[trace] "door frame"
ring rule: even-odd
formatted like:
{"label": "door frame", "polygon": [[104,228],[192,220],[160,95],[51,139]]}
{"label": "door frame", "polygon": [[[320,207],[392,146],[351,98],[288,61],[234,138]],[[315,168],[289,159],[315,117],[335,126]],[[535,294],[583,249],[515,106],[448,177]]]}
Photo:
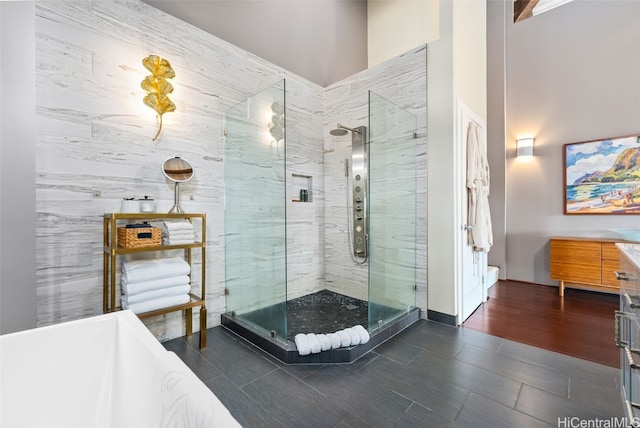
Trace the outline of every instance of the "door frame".
{"label": "door frame", "polygon": [[[475,113],[458,98],[456,104],[454,128],[453,166],[454,170],[454,181],[453,185],[454,199],[454,287],[455,305],[457,312],[457,325],[464,323],[462,307],[463,309],[464,249],[463,242],[467,233],[464,229],[468,219],[464,215],[468,200],[466,188],[466,155],[467,141],[464,137],[466,133],[465,129],[471,121],[475,122],[482,130],[486,142],[486,121]],[[482,280],[482,303],[487,301],[486,274]],[[483,262],[486,266],[487,255],[483,253]]]}

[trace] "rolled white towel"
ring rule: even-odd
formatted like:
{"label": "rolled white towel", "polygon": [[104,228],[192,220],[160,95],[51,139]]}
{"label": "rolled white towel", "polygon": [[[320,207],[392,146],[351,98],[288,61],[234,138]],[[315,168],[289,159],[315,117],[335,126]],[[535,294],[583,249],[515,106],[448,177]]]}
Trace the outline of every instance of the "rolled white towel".
{"label": "rolled white towel", "polygon": [[295,343],[299,353],[300,356],[309,355],[311,351],[307,338],[305,334],[297,334],[294,338]]}
{"label": "rolled white towel", "polygon": [[319,340],[314,333],[310,333],[306,335],[311,351],[312,354],[315,354],[321,352],[322,348],[321,344]]}
{"label": "rolled white towel", "polygon": [[351,346],[357,345],[360,344],[360,336],[352,327],[350,328],[346,328],[345,331],[349,334],[351,342]]}
{"label": "rolled white towel", "polygon": [[340,348],[341,344],[341,340],[339,335],[336,333],[330,333],[326,335],[330,340],[331,342],[331,348],[334,349]]}
{"label": "rolled white towel", "polygon": [[339,335],[341,342],[340,346],[343,347],[347,347],[351,345],[351,339],[349,334],[344,330],[340,330],[335,333]]}
{"label": "rolled white towel", "polygon": [[365,344],[369,341],[370,337],[370,336],[367,330],[361,325],[357,325],[353,327],[354,331],[355,331],[359,334],[360,338],[360,344]]}
{"label": "rolled white towel", "polygon": [[331,340],[328,338],[326,334],[316,334],[316,336],[319,340],[321,344],[321,350],[324,351],[330,350],[332,346],[331,344]]}

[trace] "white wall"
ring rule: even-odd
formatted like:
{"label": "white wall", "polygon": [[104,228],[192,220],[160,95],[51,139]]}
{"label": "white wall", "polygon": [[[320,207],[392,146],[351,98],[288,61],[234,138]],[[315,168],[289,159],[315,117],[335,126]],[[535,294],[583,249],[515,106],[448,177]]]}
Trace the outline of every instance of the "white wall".
{"label": "white wall", "polygon": [[429,45],[428,56],[428,86],[429,90],[428,105],[428,181],[429,185],[427,218],[428,228],[428,302],[429,316],[447,323],[457,323],[457,298],[455,286],[455,249],[454,236],[455,228],[463,226],[455,223],[454,161],[455,111],[456,100],[460,100],[479,117],[486,121],[486,5],[484,1],[440,2],[440,37]]}
{"label": "white wall", "polygon": [[456,314],[455,292],[454,287],[455,258],[453,237],[454,231],[453,162],[454,110],[453,78],[454,74],[453,53],[453,6],[451,2],[443,2],[439,7],[440,37],[428,46],[428,63],[427,84],[429,95],[427,101],[428,125],[427,165],[428,183],[438,183],[438,189],[427,191],[427,237],[428,309],[440,313],[452,315]]}
{"label": "white wall", "polygon": [[[589,235],[603,233],[609,228],[638,228],[638,216],[590,215],[571,216],[563,214],[563,169],[562,144],[640,133],[640,25],[640,3],[635,1],[611,0],[606,2],[590,1],[575,1],[518,23],[509,22],[513,10],[507,10],[505,21],[507,40],[506,157],[507,161],[506,230],[507,278],[553,285],[548,273],[548,239],[554,235]],[[527,135],[536,137],[534,158],[527,162],[515,158],[515,139]]]}
{"label": "white wall", "polygon": [[487,94],[487,154],[490,167],[491,181],[489,200],[491,210],[494,244],[488,255],[488,261],[490,265],[499,267],[499,279],[506,279],[506,211],[505,140],[506,117],[505,112],[506,82],[506,54],[505,50],[506,38],[506,23],[507,8],[512,14],[512,9],[507,7],[507,2],[497,1],[488,1],[487,6]]}
{"label": "white wall", "polygon": [[476,115],[486,120],[487,110],[487,98],[486,89],[487,71],[486,38],[486,2],[473,0],[458,0],[453,2],[453,83],[454,98],[462,100]]}
{"label": "white wall", "polygon": [[0,2],[0,194],[3,198],[0,202],[0,334],[36,327],[35,199],[35,130],[34,115],[35,105],[34,70],[35,66],[34,47],[34,3],[29,1],[15,2]]}
{"label": "white wall", "polygon": [[418,0],[414,1],[398,0],[371,0],[366,2],[367,6],[367,20],[368,36],[367,40],[368,52],[368,66],[370,67],[402,54],[407,51],[421,45],[437,39],[439,34],[439,0]]}

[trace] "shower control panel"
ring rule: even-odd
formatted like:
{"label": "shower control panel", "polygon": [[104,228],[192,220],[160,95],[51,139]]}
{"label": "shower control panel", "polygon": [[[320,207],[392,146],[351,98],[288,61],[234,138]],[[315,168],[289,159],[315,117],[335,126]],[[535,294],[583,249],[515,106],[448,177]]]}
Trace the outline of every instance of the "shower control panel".
{"label": "shower control panel", "polygon": [[361,126],[356,128],[357,132],[352,132],[352,184],[353,194],[352,198],[353,214],[353,250],[356,257],[367,258],[367,205],[367,184],[368,162],[366,150],[366,127]]}

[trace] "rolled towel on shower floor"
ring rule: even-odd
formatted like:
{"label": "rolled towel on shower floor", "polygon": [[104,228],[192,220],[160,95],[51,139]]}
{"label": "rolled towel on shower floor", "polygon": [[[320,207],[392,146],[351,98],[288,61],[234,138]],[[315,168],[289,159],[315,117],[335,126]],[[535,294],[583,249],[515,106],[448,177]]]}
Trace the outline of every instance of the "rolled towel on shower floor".
{"label": "rolled towel on shower floor", "polygon": [[351,345],[352,346],[354,346],[360,344],[360,335],[351,327],[352,328],[348,328],[344,329],[350,337]]}
{"label": "rolled towel on shower floor", "polygon": [[349,334],[344,330],[340,330],[335,333],[339,335],[341,342],[340,347],[347,347],[351,345],[351,339]]}
{"label": "rolled towel on shower floor", "polygon": [[312,354],[315,354],[321,352],[322,348],[320,341],[316,336],[315,334],[311,333],[310,333],[306,335],[309,346]]}
{"label": "rolled towel on shower floor", "polygon": [[298,334],[294,336],[294,341],[296,345],[298,351],[300,356],[308,355],[311,353],[311,349],[309,345],[309,343],[305,334]]}
{"label": "rolled towel on shower floor", "polygon": [[326,351],[331,349],[332,345],[331,341],[326,334],[316,334],[316,336],[319,340],[321,345],[321,351]]}
{"label": "rolled towel on shower floor", "polygon": [[334,332],[335,333],[330,333],[326,335],[328,339],[330,339],[332,349],[336,349],[341,347],[341,340],[339,335],[338,334]]}
{"label": "rolled towel on shower floor", "polygon": [[353,330],[357,332],[360,338],[360,344],[365,344],[369,341],[370,337],[370,336],[367,330],[361,325],[357,325],[353,327]]}

